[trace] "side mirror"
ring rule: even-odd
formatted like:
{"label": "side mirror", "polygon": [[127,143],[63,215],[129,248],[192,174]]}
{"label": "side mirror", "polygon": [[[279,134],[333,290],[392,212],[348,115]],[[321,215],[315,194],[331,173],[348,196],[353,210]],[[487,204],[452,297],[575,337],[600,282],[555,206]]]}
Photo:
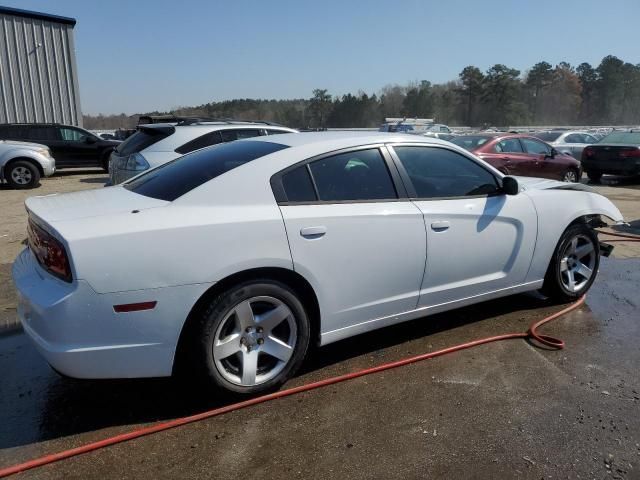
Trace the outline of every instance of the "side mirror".
{"label": "side mirror", "polygon": [[97,142],[97,138],[92,136],[88,136],[85,138],[85,142],[88,144],[93,144]]}
{"label": "side mirror", "polygon": [[502,191],[507,195],[515,195],[519,193],[519,186],[517,181],[514,177],[506,176],[502,180]]}

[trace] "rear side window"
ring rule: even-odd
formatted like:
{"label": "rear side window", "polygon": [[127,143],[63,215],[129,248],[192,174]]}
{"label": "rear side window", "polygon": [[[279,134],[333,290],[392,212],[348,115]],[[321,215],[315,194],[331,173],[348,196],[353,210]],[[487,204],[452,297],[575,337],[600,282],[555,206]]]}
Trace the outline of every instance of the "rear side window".
{"label": "rear side window", "polygon": [[221,130],[220,132],[222,136],[222,142],[228,142],[248,138],[256,137],[261,135],[260,129],[229,129],[225,130]]}
{"label": "rear side window", "polygon": [[116,151],[121,156],[125,156],[139,152],[167,137],[169,134],[158,129],[150,128],[143,128],[138,130],[117,147]]}
{"label": "rear side window", "polygon": [[174,150],[178,153],[185,154],[203,148],[223,142],[221,135],[219,131],[213,131],[215,132],[210,132],[186,143]]}
{"label": "rear side window", "polygon": [[506,139],[496,143],[494,148],[497,153],[524,153],[520,141],[516,138],[512,138],[510,139]]}
{"label": "rear side window", "polygon": [[29,127],[29,139],[36,141],[53,141],[60,140],[58,133],[56,128],[52,127]]}
{"label": "rear side window", "polygon": [[283,130],[267,129],[266,131],[268,135],[284,134],[291,133],[293,133],[285,130]]}
{"label": "rear side window", "polygon": [[212,148],[200,150],[184,156],[151,170],[129,182],[124,184],[124,188],[144,196],[167,201],[172,201],[203,184],[237,167],[254,160],[286,148],[287,146],[275,143],[258,141],[248,141],[221,144]]}
{"label": "rear side window", "polygon": [[368,149],[345,153],[320,159],[309,164],[318,192],[321,201],[379,200],[397,198],[397,193],[383,157],[378,149]]}
{"label": "rear side window", "polygon": [[288,202],[307,202],[317,200],[314,187],[306,164],[287,173],[282,176],[282,183]]}
{"label": "rear side window", "polygon": [[456,152],[443,148],[421,147],[393,147],[406,171],[416,192],[417,198],[439,198],[473,196],[495,194],[498,190],[498,185],[494,176],[488,171],[470,159]]}

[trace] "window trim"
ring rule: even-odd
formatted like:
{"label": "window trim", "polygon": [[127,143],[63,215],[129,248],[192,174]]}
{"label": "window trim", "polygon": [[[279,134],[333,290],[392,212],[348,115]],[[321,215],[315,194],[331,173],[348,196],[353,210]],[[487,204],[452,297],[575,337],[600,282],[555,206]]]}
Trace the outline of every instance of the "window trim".
{"label": "window trim", "polygon": [[[407,202],[409,199],[405,186],[397,169],[396,164],[387,148],[387,144],[381,143],[376,143],[353,147],[349,147],[323,153],[306,159],[289,166],[271,176],[270,183],[278,206],[318,205],[372,203],[386,203],[403,201]],[[313,162],[341,154],[363,150],[372,150],[377,149],[381,155],[390,175],[392,183],[395,189],[397,197],[390,199],[339,200],[320,200],[317,186],[309,165]],[[282,182],[282,176],[291,171],[301,166],[305,166],[311,178],[316,197],[315,201],[306,201],[300,202],[288,201]]]}
{"label": "window trim", "polygon": [[[504,195],[502,191],[502,177],[495,174],[492,170],[472,156],[454,149],[450,148],[445,145],[432,144],[408,143],[405,142],[401,143],[395,143],[387,144],[388,149],[399,171],[408,193],[408,198],[413,201],[428,201],[451,200],[494,197]],[[395,146],[402,147],[406,147],[440,148],[460,155],[468,159],[489,173],[494,179],[498,188],[496,192],[492,194],[469,195],[457,196],[435,197],[419,197],[408,174],[394,148]]]}

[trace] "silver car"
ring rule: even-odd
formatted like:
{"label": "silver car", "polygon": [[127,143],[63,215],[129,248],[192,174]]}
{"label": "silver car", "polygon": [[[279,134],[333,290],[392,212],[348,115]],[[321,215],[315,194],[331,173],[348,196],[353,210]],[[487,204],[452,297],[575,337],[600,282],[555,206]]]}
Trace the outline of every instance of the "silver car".
{"label": "silver car", "polygon": [[589,133],[582,131],[549,131],[533,135],[548,143],[561,153],[569,154],[580,161],[583,149],[587,146],[598,142],[598,139]]}
{"label": "silver car", "polygon": [[0,181],[5,180],[12,188],[19,189],[28,189],[37,187],[41,177],[54,175],[55,169],[55,160],[52,156],[48,147],[40,144],[9,140],[0,140]]}

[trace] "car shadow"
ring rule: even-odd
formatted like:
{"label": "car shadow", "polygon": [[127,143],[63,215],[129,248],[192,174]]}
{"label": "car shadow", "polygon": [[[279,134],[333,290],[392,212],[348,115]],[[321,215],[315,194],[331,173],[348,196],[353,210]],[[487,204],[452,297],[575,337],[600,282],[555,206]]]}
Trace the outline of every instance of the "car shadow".
{"label": "car shadow", "polygon": [[94,177],[92,178],[83,178],[79,180],[81,183],[94,184],[105,184],[109,181],[109,177],[101,177],[103,178],[98,177]]}
{"label": "car shadow", "polygon": [[[0,381],[0,387],[5,388],[0,404],[0,419],[4,432],[0,439],[0,450],[56,439],[113,427],[119,432],[142,423],[155,422],[193,414],[236,402],[239,398],[230,398],[214,393],[203,387],[185,382],[179,379],[76,380],[63,377],[53,372],[44,362],[23,335],[15,335],[10,338],[16,345],[15,349],[5,347],[6,339],[2,339],[4,349],[0,349],[0,366],[6,362],[4,351],[17,352],[9,376]],[[548,301],[534,294],[521,294],[460,309],[419,319],[360,335],[320,348],[312,349],[299,374],[289,383],[294,384],[310,381],[305,376],[314,380],[334,375],[336,369],[342,373],[359,369],[350,362],[357,363],[357,358],[364,355],[385,356],[385,349],[398,347],[402,353],[391,352],[391,356],[404,356],[403,344],[510,313],[550,306]],[[460,341],[452,331],[454,345]],[[488,334],[483,331],[479,336]]]}
{"label": "car shadow", "polygon": [[56,170],[54,176],[63,177],[67,176],[80,175],[95,174],[108,175],[102,168],[66,168],[61,170]]}
{"label": "car shadow", "polygon": [[608,175],[604,175],[598,182],[594,182],[589,179],[586,183],[589,185],[599,185],[609,187],[615,187],[636,189],[640,189],[640,176],[624,176]]}

